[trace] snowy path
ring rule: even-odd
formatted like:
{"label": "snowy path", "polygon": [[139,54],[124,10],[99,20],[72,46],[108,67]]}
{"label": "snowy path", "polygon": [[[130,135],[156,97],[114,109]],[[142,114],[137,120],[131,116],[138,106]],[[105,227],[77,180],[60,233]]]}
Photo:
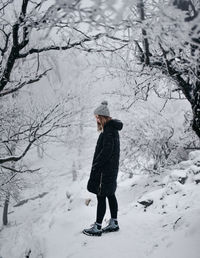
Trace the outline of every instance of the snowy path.
{"label": "snowy path", "polygon": [[[81,232],[82,228],[89,226],[94,220],[96,213],[96,201],[93,197],[92,206],[84,206],[84,199],[75,200],[69,212],[64,205],[62,210],[54,211],[54,214],[51,218],[47,231],[42,236],[44,237],[46,244],[46,257],[50,258],[61,257],[59,258],[104,257],[126,258],[133,257],[140,258],[149,257],[153,258],[158,257],[167,258],[171,257],[178,258],[186,258],[190,257],[194,258],[198,258],[197,253],[192,254],[190,249],[179,248],[178,245],[182,243],[176,242],[176,237],[175,233],[170,231],[172,229],[172,225],[162,227],[169,218],[162,215],[150,212],[144,212],[142,208],[134,208],[134,205],[130,206],[130,202],[125,203],[123,199],[128,199],[130,192],[123,189],[126,186],[119,188],[118,196],[120,208],[119,212],[120,232],[105,234],[100,237],[92,237],[83,235]],[[109,220],[109,211],[108,208],[105,218]],[[177,236],[181,239],[182,235],[181,231]],[[186,250],[190,250],[190,252],[186,254]],[[174,221],[173,216],[170,221]],[[188,247],[192,247],[190,243]],[[178,255],[174,255],[176,251]],[[195,245],[192,250],[194,250]]]}
{"label": "snowy path", "polygon": [[[95,195],[88,193],[86,189],[87,178],[83,174],[90,168],[85,166],[79,173],[80,179],[73,183],[70,171],[72,166],[72,162],[64,158],[64,153],[60,158],[64,163],[60,162],[60,170],[57,169],[57,162],[49,160],[45,167],[50,168],[46,173],[42,172],[41,180],[25,193],[25,197],[32,197],[44,192],[49,192],[44,196],[30,201],[19,207],[12,207],[9,217],[10,224],[1,231],[0,240],[0,257],[5,258],[25,258],[25,251],[31,249],[31,253],[30,258],[99,258],[103,257],[118,258],[147,258],[199,258],[200,248],[199,244],[200,236],[200,224],[199,220],[200,214],[199,204],[200,200],[199,186],[192,184],[185,185],[175,184],[170,185],[165,190],[158,186],[154,188],[152,183],[147,184],[145,177],[136,176],[132,179],[128,179],[119,183],[116,194],[118,198],[119,208],[119,219],[120,231],[112,233],[105,234],[100,237],[93,237],[87,236],[81,233],[84,228],[88,227],[95,221],[96,213],[96,199]],[[137,203],[137,199],[149,192],[154,196],[155,202],[152,206],[148,207],[146,213],[141,205]],[[166,194],[164,202],[160,202],[160,196],[164,190]],[[110,216],[107,202],[107,210],[103,226]],[[84,205],[86,197],[92,199],[88,206]],[[168,193],[174,187],[178,189],[178,193]],[[91,163],[86,159],[86,164]],[[138,186],[134,186],[137,180]],[[160,179],[156,180],[158,184]],[[165,207],[161,207],[164,203]],[[175,222],[180,217],[182,218]]]}
{"label": "snowy path", "polygon": [[[119,211],[120,231],[115,233],[105,234],[100,237],[91,237],[83,235],[81,231],[84,227],[88,227],[94,220],[96,213],[95,199],[93,199],[93,206],[85,206],[83,201],[79,203],[73,204],[72,210],[68,211],[63,209],[63,213],[59,210],[56,215],[56,211],[50,220],[48,230],[44,233],[43,237],[47,239],[47,244],[45,249],[48,250],[45,256],[49,258],[62,257],[72,257],[76,258],[81,257],[121,257],[133,257],[142,258],[150,255],[156,242],[155,236],[159,233],[154,230],[157,225],[159,220],[159,216],[153,216],[150,214],[139,211],[139,212],[130,211],[130,207],[128,205],[124,207],[119,198],[119,202],[122,211]],[[109,220],[109,211],[108,209],[105,218]],[[124,195],[121,195],[123,200]]]}
{"label": "snowy path", "polygon": [[[81,233],[82,229],[89,226],[94,222],[96,211],[96,201],[95,196],[91,195],[92,199],[90,206],[86,206],[84,202],[88,194],[84,188],[85,181],[80,188],[79,182],[73,184],[73,188],[78,190],[71,198],[72,202],[66,199],[65,193],[66,187],[63,178],[66,179],[61,173],[60,176],[55,177],[53,183],[51,177],[51,191],[47,195],[40,199],[36,199],[14,209],[14,213],[10,214],[11,225],[3,231],[4,238],[11,239],[14,245],[9,251],[5,249],[7,247],[1,245],[2,250],[1,254],[3,258],[17,258],[22,257],[25,250],[30,248],[33,251],[31,257],[43,257],[38,254],[43,253],[46,258],[63,258],[72,257],[76,258],[83,257],[125,257],[134,257],[141,258],[149,256],[156,241],[152,239],[153,229],[157,224],[159,217],[157,216],[152,217],[150,214],[139,211],[137,212],[131,211],[130,204],[130,200],[131,196],[127,196],[128,192],[122,187],[119,194],[118,192],[120,209],[119,210],[120,231],[115,233],[105,234],[100,237],[90,237]],[[109,209],[107,209],[105,219],[109,219]]]}
{"label": "snowy path", "polygon": [[[3,258],[16,258],[23,257],[24,250],[29,248],[33,251],[30,257],[63,258],[79,258],[84,257],[91,258],[96,257],[131,258],[129,257],[142,258],[148,257],[155,258],[189,258],[199,258],[195,254],[191,255],[191,251],[187,255],[184,250],[180,255],[172,256],[173,239],[171,236],[173,232],[168,232],[170,227],[162,227],[165,223],[165,218],[161,215],[147,210],[145,213],[142,208],[136,208],[130,204],[131,193],[126,188],[126,186],[119,186],[118,192],[120,232],[105,234],[100,237],[92,237],[81,234],[81,230],[93,223],[96,213],[96,200],[93,196],[90,206],[84,205],[85,197],[85,190],[78,191],[70,198],[74,201],[66,201],[65,193],[66,187],[60,183],[64,180],[59,181],[57,176],[57,185],[54,181],[54,189],[48,194],[41,199],[35,200],[15,209],[15,213],[10,215],[10,219],[16,218],[16,225],[13,224],[5,230],[4,241],[7,234],[7,241],[11,239],[14,245],[9,252],[3,248],[1,254]],[[109,219],[109,211],[107,208],[105,219]],[[78,183],[76,187],[81,187]],[[61,174],[60,178],[64,177]]]}

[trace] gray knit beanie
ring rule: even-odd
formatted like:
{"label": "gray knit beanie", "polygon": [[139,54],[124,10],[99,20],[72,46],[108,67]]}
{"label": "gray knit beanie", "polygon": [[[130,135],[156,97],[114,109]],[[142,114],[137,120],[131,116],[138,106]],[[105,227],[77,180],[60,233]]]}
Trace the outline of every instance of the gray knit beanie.
{"label": "gray knit beanie", "polygon": [[108,102],[105,100],[103,101],[102,101],[100,106],[97,107],[94,111],[94,115],[111,116],[110,115],[110,114],[109,110],[107,106],[108,106]]}

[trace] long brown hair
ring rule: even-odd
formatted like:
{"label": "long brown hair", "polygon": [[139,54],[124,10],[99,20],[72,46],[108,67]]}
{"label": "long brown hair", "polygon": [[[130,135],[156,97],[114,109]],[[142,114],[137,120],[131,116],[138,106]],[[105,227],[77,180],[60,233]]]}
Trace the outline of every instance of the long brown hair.
{"label": "long brown hair", "polygon": [[97,121],[97,131],[103,131],[104,126],[106,123],[112,119],[113,118],[109,116],[97,115],[98,119],[99,117],[100,123]]}

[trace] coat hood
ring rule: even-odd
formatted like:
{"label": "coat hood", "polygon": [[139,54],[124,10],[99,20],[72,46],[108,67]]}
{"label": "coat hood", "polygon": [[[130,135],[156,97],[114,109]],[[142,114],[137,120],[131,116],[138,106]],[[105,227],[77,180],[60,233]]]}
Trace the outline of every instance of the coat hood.
{"label": "coat hood", "polygon": [[120,131],[121,129],[122,131],[123,125],[123,124],[121,120],[117,119],[112,119],[110,120],[105,124],[104,129],[107,127],[112,127]]}

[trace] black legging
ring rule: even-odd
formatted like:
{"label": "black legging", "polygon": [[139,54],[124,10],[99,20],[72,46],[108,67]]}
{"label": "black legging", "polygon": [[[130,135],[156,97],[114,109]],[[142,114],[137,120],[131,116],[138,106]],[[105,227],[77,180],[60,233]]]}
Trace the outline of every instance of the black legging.
{"label": "black legging", "polygon": [[[106,211],[106,196],[98,196],[97,194],[97,209],[96,222],[100,224],[102,224],[103,219]],[[109,204],[110,211],[111,217],[117,219],[118,205],[118,203],[115,194],[114,195],[108,196],[107,196]]]}

